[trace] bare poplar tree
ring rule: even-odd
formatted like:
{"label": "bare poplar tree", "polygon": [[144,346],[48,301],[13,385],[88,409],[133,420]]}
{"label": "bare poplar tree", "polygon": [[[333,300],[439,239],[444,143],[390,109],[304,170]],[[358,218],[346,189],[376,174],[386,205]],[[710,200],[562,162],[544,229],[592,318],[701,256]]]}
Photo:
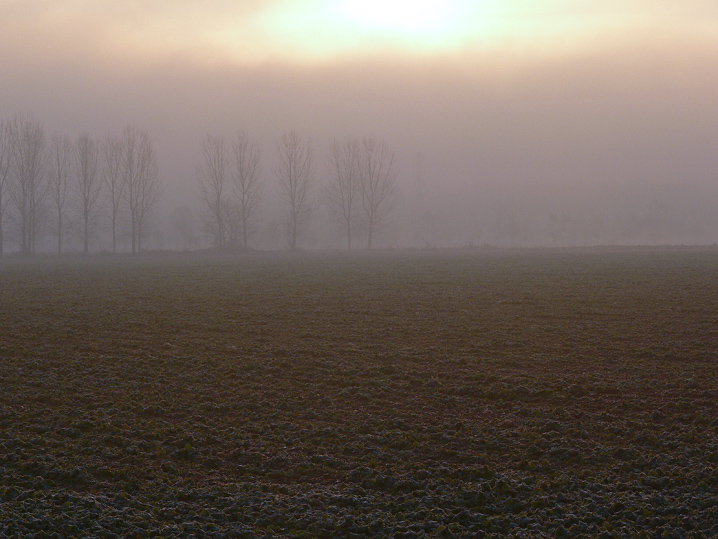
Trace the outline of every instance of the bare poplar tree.
{"label": "bare poplar tree", "polygon": [[121,206],[124,200],[125,190],[126,183],[123,180],[123,139],[109,136],[105,140],[103,146],[104,183],[107,196],[107,205],[109,210],[113,253],[117,252],[116,242],[118,221],[120,216]]}
{"label": "bare poplar tree", "polygon": [[78,204],[83,228],[83,250],[85,254],[89,253],[89,243],[91,228],[98,215],[102,183],[99,175],[100,157],[100,148],[98,144],[88,133],[79,136],[75,147],[76,175]]}
{"label": "bare poplar tree", "polygon": [[12,179],[10,193],[11,199],[17,211],[20,223],[20,240],[21,252],[25,254],[35,253],[36,243],[43,200],[46,193],[45,184],[45,150],[46,142],[44,129],[38,120],[31,117],[13,119],[10,127],[12,146],[11,154],[13,158],[11,164]]}
{"label": "bare poplar tree", "polygon": [[160,191],[158,172],[155,155],[148,133],[133,127],[127,127],[123,132],[122,138],[123,150],[122,176],[126,186],[128,204],[130,212],[131,240],[131,253],[136,253],[141,250],[141,240],[145,232],[149,215],[159,201]]}
{"label": "bare poplar tree", "polygon": [[346,235],[348,244],[348,250],[352,250],[352,233],[356,218],[356,207],[361,195],[361,185],[359,144],[355,139],[347,138],[344,142],[340,142],[335,139],[332,144],[328,158],[331,177],[325,191],[330,209],[341,225]]}
{"label": "bare poplar tree", "polygon": [[131,206],[134,210],[136,217],[137,229],[137,244],[138,250],[141,250],[141,241],[147,232],[149,217],[159,202],[161,191],[159,180],[158,168],[154,151],[149,136],[146,132],[142,132],[140,139],[139,154],[139,167],[138,188],[134,192],[134,197],[135,201]]}
{"label": "bare poplar tree", "polygon": [[0,258],[4,253],[4,224],[5,214],[9,201],[10,167],[12,147],[11,142],[11,125],[9,121],[4,119],[0,119]]}
{"label": "bare poplar tree", "polygon": [[242,247],[247,250],[249,229],[254,218],[260,203],[262,195],[262,187],[260,183],[260,150],[258,146],[250,141],[247,135],[238,131],[232,149],[233,156],[232,171],[233,188],[237,214],[241,231],[242,241]]}
{"label": "bare poplar tree", "polygon": [[52,204],[57,215],[57,243],[58,255],[62,253],[63,220],[66,202],[71,189],[71,180],[73,176],[72,166],[73,146],[69,136],[65,134],[57,134],[51,139],[50,146],[49,187],[49,193]]}
{"label": "bare poplar tree", "polygon": [[226,244],[227,226],[226,218],[229,210],[226,175],[228,160],[224,137],[207,135],[202,142],[202,152],[203,162],[197,171],[197,177],[200,188],[202,203],[204,207],[203,218],[206,228],[212,235],[215,247],[221,248]]}
{"label": "bare poplar tree", "polygon": [[127,127],[123,130],[122,137],[122,177],[128,193],[128,205],[130,209],[131,243],[131,251],[133,254],[137,252],[137,223],[136,212],[133,207],[136,197],[135,193],[138,189],[139,177],[140,173],[139,166],[139,147],[140,131],[133,127]]}
{"label": "bare poplar tree", "polygon": [[283,134],[277,143],[277,150],[279,157],[279,163],[277,173],[280,191],[280,196],[285,205],[288,241],[290,250],[296,249],[298,233],[301,223],[308,217],[310,210],[310,203],[309,199],[313,177],[313,155],[310,141],[303,139],[293,130]]}
{"label": "bare poplar tree", "polygon": [[368,229],[368,248],[371,249],[374,236],[377,226],[387,217],[393,206],[396,188],[395,153],[389,149],[384,140],[379,141],[372,137],[367,137],[362,140],[359,163],[362,206]]}

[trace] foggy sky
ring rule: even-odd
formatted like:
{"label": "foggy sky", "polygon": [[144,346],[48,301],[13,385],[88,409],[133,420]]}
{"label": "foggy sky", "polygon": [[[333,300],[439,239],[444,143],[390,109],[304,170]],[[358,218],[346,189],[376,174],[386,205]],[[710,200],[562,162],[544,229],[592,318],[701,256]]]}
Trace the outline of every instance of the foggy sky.
{"label": "foggy sky", "polygon": [[[441,220],[447,214],[463,223],[450,225],[485,229],[466,241],[482,241],[488,221],[472,214],[515,213],[528,227],[545,227],[545,215],[571,212],[610,221],[612,215],[635,213],[638,218],[658,207],[675,215],[675,242],[718,241],[718,193],[718,11],[713,2],[514,2],[491,33],[464,36],[449,47],[416,46],[406,35],[395,44],[382,35],[364,45],[344,40],[335,51],[298,46],[300,30],[313,28],[306,17],[287,30],[286,43],[277,43],[267,17],[320,9],[321,1],[187,2],[162,1],[117,3],[80,1],[0,1],[0,118],[29,112],[42,121],[50,134],[59,129],[75,136],[84,130],[97,135],[117,133],[129,123],[148,129],[156,148],[167,205],[194,204],[200,141],[205,134],[230,134],[240,128],[258,141],[262,149],[265,179],[274,182],[274,141],[288,128],[311,137],[319,160],[318,177],[327,176],[323,160],[332,137],[378,135],[396,149],[405,201]],[[235,44],[242,54],[227,47],[227,27],[242,34]],[[220,24],[230,13],[234,26]],[[330,46],[332,31],[324,32]]]}

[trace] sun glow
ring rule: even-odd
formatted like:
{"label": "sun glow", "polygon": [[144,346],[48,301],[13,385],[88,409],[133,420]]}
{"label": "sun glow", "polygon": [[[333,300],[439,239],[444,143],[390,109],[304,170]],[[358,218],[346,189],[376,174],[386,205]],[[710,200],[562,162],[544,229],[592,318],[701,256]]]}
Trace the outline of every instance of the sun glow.
{"label": "sun glow", "polygon": [[[243,0],[208,0],[204,2],[173,2],[171,11],[166,0],[146,0],[142,2],[118,2],[114,0],[41,0],[26,2],[0,0],[0,52],[10,54],[18,41],[44,61],[61,54],[71,58],[88,52],[106,60],[123,57],[138,63],[153,63],[159,58],[177,60],[184,58],[212,65],[233,64],[261,64],[273,62],[309,63],[361,58],[472,58],[564,56],[646,38],[662,40],[668,35],[717,39],[718,14],[702,0],[673,3],[636,0],[630,9],[617,1],[591,0],[570,3],[565,0]],[[24,42],[27,35],[42,35],[46,39]]]}
{"label": "sun glow", "polygon": [[459,2],[447,0],[344,0],[335,8],[337,18],[368,30],[379,30],[393,33],[415,35],[419,34],[434,35],[452,31],[453,26],[457,24],[461,10]]}
{"label": "sun glow", "polygon": [[[495,30],[498,0],[295,0],[286,0],[261,12],[254,20],[254,28],[267,38],[264,49],[272,48],[277,55],[319,60],[349,54],[377,55],[399,51],[403,53],[434,53],[455,50]],[[230,30],[229,35],[242,35]]]}
{"label": "sun glow", "polygon": [[[333,61],[343,57],[359,57],[448,56],[466,58],[474,54],[495,56],[496,50],[518,55],[550,55],[570,53],[606,40],[606,35],[627,25],[628,13],[617,18],[612,11],[586,8],[567,10],[555,3],[559,0],[534,0],[276,0],[257,4],[253,7],[225,11],[221,19],[193,17],[187,31],[165,33],[171,45],[178,36],[194,36],[194,43],[183,43],[183,49],[211,59],[227,57],[247,64],[278,60],[313,62]],[[196,20],[205,22],[204,27],[195,25]]]}

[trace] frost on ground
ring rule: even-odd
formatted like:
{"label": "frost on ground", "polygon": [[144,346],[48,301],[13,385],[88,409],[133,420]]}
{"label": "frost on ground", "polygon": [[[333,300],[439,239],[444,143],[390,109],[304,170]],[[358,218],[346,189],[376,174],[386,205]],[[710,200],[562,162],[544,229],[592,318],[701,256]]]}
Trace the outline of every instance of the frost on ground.
{"label": "frost on ground", "polygon": [[704,537],[718,534],[718,323],[718,251],[689,249],[580,252],[514,252],[386,253],[367,256],[139,257],[123,259],[3,260],[0,266],[0,536],[71,537],[463,537]]}

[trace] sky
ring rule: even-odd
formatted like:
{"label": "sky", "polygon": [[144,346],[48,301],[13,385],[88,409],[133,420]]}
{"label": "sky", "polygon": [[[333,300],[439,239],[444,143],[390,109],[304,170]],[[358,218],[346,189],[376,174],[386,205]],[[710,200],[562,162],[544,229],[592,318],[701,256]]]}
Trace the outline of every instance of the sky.
{"label": "sky", "polygon": [[[156,148],[168,206],[193,203],[202,136],[244,130],[261,144],[266,181],[274,181],[274,142],[287,129],[312,138],[318,161],[322,161],[333,137],[376,135],[396,149],[406,212],[426,214],[435,242],[479,242],[493,240],[514,226],[513,234],[539,241],[550,221],[573,220],[573,241],[625,241],[716,242],[718,233],[718,2],[704,0],[244,0],[126,0],[0,0],[0,117],[30,113],[42,121],[48,132],[109,134],[131,124],[148,129]],[[606,230],[602,239],[591,239],[591,228]],[[326,167],[319,165],[317,176],[327,176]]]}

